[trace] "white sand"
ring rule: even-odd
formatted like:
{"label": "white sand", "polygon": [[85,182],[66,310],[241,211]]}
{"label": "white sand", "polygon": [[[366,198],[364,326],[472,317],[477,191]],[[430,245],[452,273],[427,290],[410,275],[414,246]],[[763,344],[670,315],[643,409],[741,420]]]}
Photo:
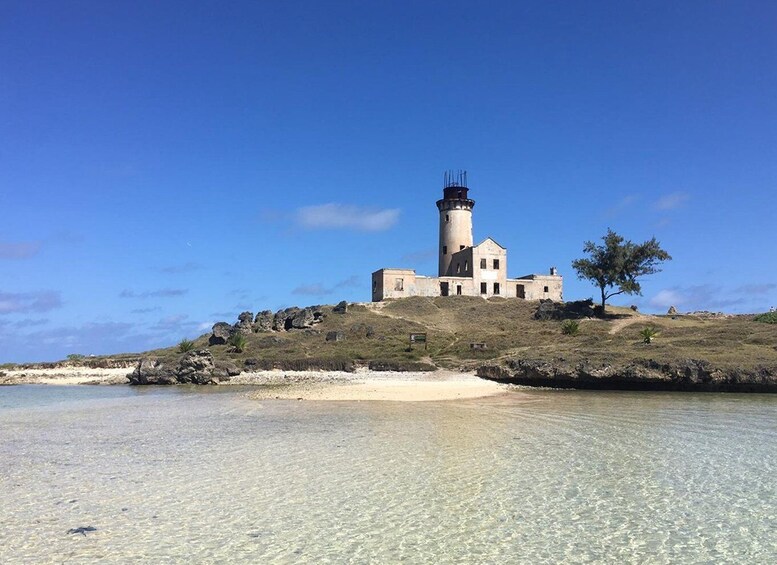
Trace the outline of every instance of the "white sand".
{"label": "white sand", "polygon": [[0,376],[0,384],[36,384],[59,385],[100,384],[123,384],[127,383],[126,375],[132,372],[132,368],[123,368],[105,369],[81,367],[61,367],[52,369],[34,369],[4,370],[5,377]]}
{"label": "white sand", "polygon": [[377,372],[362,370],[354,373],[270,371],[243,374],[238,379],[253,383],[271,385],[253,392],[248,395],[255,399],[285,399],[351,401],[373,400],[392,401],[425,401],[467,399],[496,395],[505,392],[506,386],[481,379],[473,375],[449,371],[423,372]]}
{"label": "white sand", "polygon": [[[257,385],[257,389],[249,393],[250,397],[257,399],[291,399],[347,401],[378,400],[391,401],[426,401],[476,398],[500,394],[507,389],[504,385],[481,379],[471,374],[448,371],[422,372],[377,372],[364,369],[352,373],[331,371],[264,371],[244,373],[221,385]],[[104,385],[127,384],[127,375],[131,372],[131,368],[105,369],[94,369],[83,367],[62,367],[53,369],[28,369],[6,370],[4,377],[0,376],[0,384],[26,384],[69,385],[100,384]]]}

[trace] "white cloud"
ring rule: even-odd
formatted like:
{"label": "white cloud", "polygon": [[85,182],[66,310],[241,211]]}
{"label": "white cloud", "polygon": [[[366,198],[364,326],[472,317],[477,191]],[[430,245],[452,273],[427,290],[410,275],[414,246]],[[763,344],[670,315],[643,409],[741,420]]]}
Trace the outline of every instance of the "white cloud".
{"label": "white cloud", "polygon": [[689,200],[689,195],[682,192],[676,192],[660,197],[654,204],[654,209],[664,211],[673,210],[682,206],[685,202]]}
{"label": "white cloud", "polygon": [[351,229],[361,231],[385,231],[397,223],[400,213],[400,209],[375,209],[343,204],[330,203],[321,205],[309,206],[298,209],[296,213],[296,222],[305,229]]}
{"label": "white cloud", "polygon": [[649,301],[651,306],[658,308],[667,308],[671,306],[677,307],[685,302],[685,298],[678,291],[665,289],[660,291],[653,297]]}

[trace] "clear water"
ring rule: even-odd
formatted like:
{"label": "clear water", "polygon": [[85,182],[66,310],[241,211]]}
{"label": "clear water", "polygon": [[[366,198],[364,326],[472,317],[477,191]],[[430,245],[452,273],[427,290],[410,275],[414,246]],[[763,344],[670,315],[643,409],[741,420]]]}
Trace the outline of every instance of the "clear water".
{"label": "clear water", "polygon": [[[540,391],[472,401],[431,403],[251,401],[235,388],[0,387],[0,563],[180,563],[546,563],[571,562],[642,563],[777,563],[777,396],[762,395],[671,394]],[[81,525],[98,528],[85,536],[65,533]]]}

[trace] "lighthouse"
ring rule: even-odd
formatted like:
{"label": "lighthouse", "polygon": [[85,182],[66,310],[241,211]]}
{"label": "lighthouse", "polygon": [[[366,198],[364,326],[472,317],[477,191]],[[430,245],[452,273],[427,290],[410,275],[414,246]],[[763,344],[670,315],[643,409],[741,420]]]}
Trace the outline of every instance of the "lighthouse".
{"label": "lighthouse", "polygon": [[467,175],[466,171],[449,171],[444,174],[443,198],[436,202],[439,213],[439,277],[454,274],[449,272],[451,268],[452,254],[473,246],[472,217],[472,210],[475,204],[474,200],[468,199]]}

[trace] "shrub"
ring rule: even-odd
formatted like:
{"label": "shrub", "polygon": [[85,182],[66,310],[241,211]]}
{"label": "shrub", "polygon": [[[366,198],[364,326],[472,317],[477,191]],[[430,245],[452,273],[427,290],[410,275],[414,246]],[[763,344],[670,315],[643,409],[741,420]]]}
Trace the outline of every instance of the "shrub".
{"label": "shrub", "polygon": [[247,342],[246,338],[243,334],[238,332],[231,335],[227,342],[232,348],[234,352],[241,353],[245,349]]}
{"label": "shrub", "polygon": [[67,360],[70,361],[77,362],[82,361],[84,360],[86,356],[82,354],[78,354],[75,353],[67,355]]}
{"label": "shrub", "polygon": [[770,311],[770,312],[757,315],[754,317],[754,321],[764,323],[777,324],[777,311]]}
{"label": "shrub", "polygon": [[659,333],[653,326],[648,326],[641,330],[639,334],[642,338],[644,343],[651,343],[653,339],[659,335]]}
{"label": "shrub", "polygon": [[189,351],[193,350],[195,345],[193,341],[184,338],[179,342],[178,347],[178,351],[181,353],[185,353]]}
{"label": "shrub", "polygon": [[564,335],[574,336],[578,334],[580,329],[579,326],[579,321],[569,319],[564,321],[561,325],[561,330]]}

